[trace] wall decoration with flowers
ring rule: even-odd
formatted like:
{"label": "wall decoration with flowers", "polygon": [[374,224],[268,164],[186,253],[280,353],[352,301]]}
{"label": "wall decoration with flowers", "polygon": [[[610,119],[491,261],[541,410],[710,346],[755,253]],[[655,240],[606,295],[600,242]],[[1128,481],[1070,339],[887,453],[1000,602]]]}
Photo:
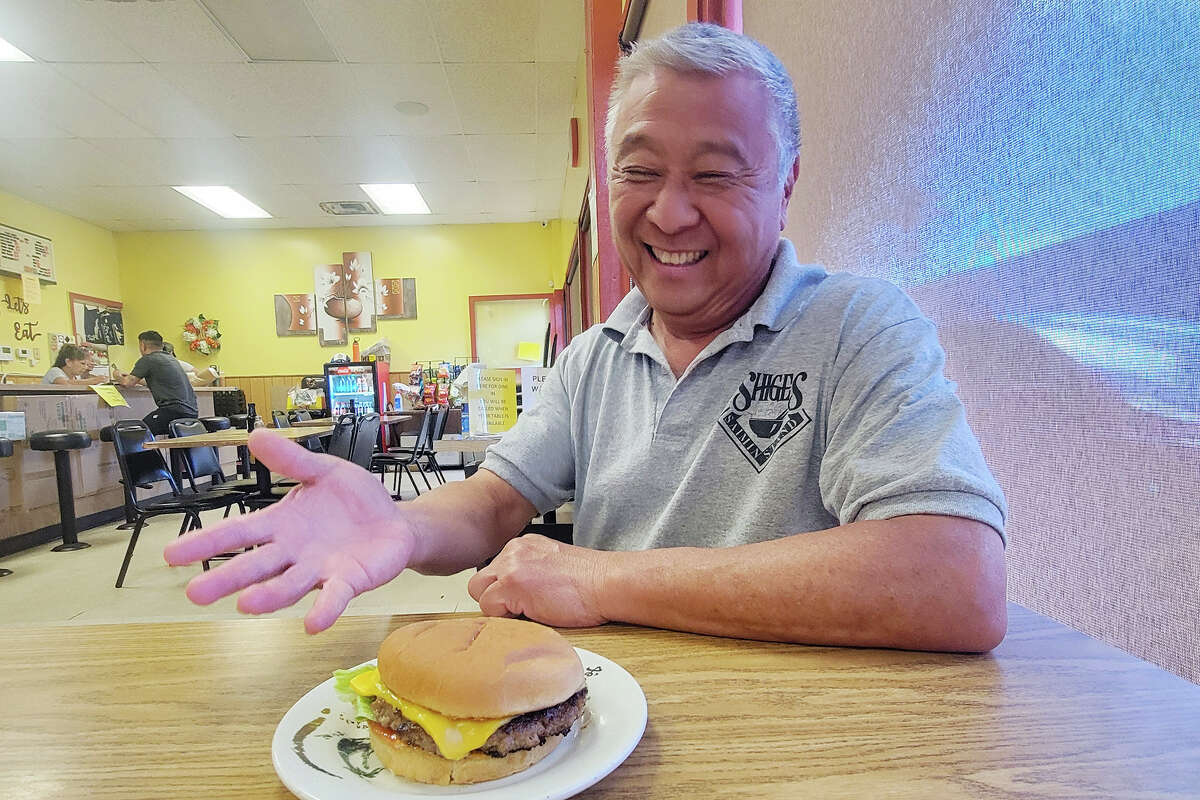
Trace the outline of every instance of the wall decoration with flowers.
{"label": "wall decoration with flowers", "polygon": [[218,320],[207,318],[202,314],[186,320],[183,326],[182,338],[188,345],[191,350],[207,355],[220,348],[220,341],[221,335],[218,328]]}

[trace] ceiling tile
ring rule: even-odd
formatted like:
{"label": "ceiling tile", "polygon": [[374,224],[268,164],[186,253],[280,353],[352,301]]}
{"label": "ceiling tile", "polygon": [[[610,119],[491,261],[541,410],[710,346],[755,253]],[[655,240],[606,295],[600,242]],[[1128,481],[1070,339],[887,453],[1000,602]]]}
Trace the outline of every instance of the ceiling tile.
{"label": "ceiling tile", "polygon": [[125,179],[115,181],[116,185],[126,184],[191,185],[228,185],[249,181],[260,182],[277,180],[275,171],[260,160],[254,150],[244,141],[232,137],[197,139],[87,140],[111,160],[115,159],[128,166]]}
{"label": "ceiling tile", "polygon": [[557,217],[563,194],[563,181],[561,177],[556,179],[537,180],[537,187],[536,210],[547,217]]}
{"label": "ceiling tile", "polygon": [[5,39],[34,58],[47,62],[135,62],[141,60],[139,55],[118,38],[106,23],[104,3],[69,0],[3,0],[0,4],[0,31]]}
{"label": "ceiling tile", "polygon": [[234,186],[237,191],[276,218],[286,220],[320,217],[323,213],[318,206],[318,201],[312,200],[302,186],[283,184],[263,183]]}
{"label": "ceiling tile", "polygon": [[86,141],[81,139],[44,140],[34,139],[9,139],[4,142],[0,156],[5,172],[42,186],[77,186],[115,185],[121,183],[129,167],[126,163],[106,156]]}
{"label": "ceiling tile", "polygon": [[222,64],[161,64],[158,68],[167,80],[186,94],[204,111],[213,115],[240,136],[331,136],[378,132],[381,112],[367,107],[361,100],[352,75],[339,64],[293,62],[289,63]]}
{"label": "ceiling tile", "polygon": [[145,64],[63,64],[56,67],[60,75],[122,114],[154,136],[167,137],[203,138],[232,135],[231,129],[198,109],[196,105],[160,75],[152,66]]}
{"label": "ceiling tile", "polygon": [[453,214],[466,214],[477,213],[483,210],[478,183],[461,181],[419,182],[418,187],[430,210],[436,215]]}
{"label": "ceiling tile", "polygon": [[531,180],[536,176],[538,152],[538,136],[530,134],[516,135],[470,135],[465,137],[466,145],[481,180],[496,181],[511,180],[520,181]]}
{"label": "ceiling tile", "polygon": [[476,180],[478,176],[476,163],[467,146],[467,136],[454,136],[424,137],[411,136],[395,137],[406,163],[410,166],[414,179],[418,181],[441,180],[445,181],[464,180]]}
{"label": "ceiling tile", "polygon": [[463,126],[463,133],[483,134],[533,133],[536,129],[537,76],[535,63],[525,64],[493,64],[489,65],[447,64],[446,71]]}
{"label": "ceiling tile", "polygon": [[542,134],[537,137],[537,157],[536,176],[540,179],[554,179],[561,180],[569,167],[570,157],[570,143],[569,136],[565,134],[557,135]]}
{"label": "ceiling tile", "polygon": [[[381,134],[458,134],[462,128],[444,68],[439,64],[356,64],[343,67],[354,83],[364,108],[370,110],[373,127],[358,131]],[[403,114],[395,108],[397,102],[419,102],[428,106],[429,112],[418,116]]]}
{"label": "ceiling tile", "polygon": [[61,129],[74,136],[108,136],[112,137],[147,136],[148,132],[57,73],[52,65],[32,63],[4,63],[0,69],[0,108],[17,109],[33,114],[55,128]]}
{"label": "ceiling tile", "polygon": [[498,182],[482,181],[478,184],[482,205],[485,210],[494,213],[508,213],[531,214],[536,211],[538,204],[538,190],[537,181],[504,181]]}
{"label": "ceiling tile", "polygon": [[447,63],[478,62],[533,62],[535,57],[538,8],[536,4],[527,0],[433,0],[429,7],[443,60]]}
{"label": "ceiling tile", "polygon": [[340,179],[337,170],[326,157],[325,149],[317,139],[310,137],[259,137],[242,139],[242,143],[266,170],[271,172],[279,184],[306,184],[336,182]]}
{"label": "ceiling tile", "polygon": [[379,136],[361,137],[323,137],[316,140],[323,157],[330,166],[335,176],[323,181],[313,181],[310,183],[335,183],[342,182],[367,183],[405,183],[414,181],[415,177],[398,137]]}
{"label": "ceiling tile", "polygon": [[536,36],[536,53],[538,61],[574,61],[582,50],[585,29],[584,0],[540,0]]}
{"label": "ceiling tile", "polygon": [[422,0],[309,0],[309,6],[315,19],[344,61],[351,63],[382,63],[439,62],[440,56],[429,15]]}
{"label": "ceiling tile", "polygon": [[93,2],[97,12],[102,14],[107,27],[133,51],[149,62],[245,62],[246,56],[224,33],[200,5],[194,2],[177,2]]}

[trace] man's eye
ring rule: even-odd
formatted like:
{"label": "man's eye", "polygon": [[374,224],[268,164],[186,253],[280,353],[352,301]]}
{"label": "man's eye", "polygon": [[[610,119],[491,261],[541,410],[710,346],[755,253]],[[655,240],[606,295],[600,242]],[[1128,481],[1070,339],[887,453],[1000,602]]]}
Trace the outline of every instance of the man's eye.
{"label": "man's eye", "polygon": [[630,167],[624,167],[619,170],[623,178],[634,181],[652,180],[657,175],[652,171],[644,168]]}
{"label": "man's eye", "polygon": [[695,177],[696,180],[707,183],[713,183],[726,181],[730,177],[728,173],[718,172],[703,172],[697,174]]}

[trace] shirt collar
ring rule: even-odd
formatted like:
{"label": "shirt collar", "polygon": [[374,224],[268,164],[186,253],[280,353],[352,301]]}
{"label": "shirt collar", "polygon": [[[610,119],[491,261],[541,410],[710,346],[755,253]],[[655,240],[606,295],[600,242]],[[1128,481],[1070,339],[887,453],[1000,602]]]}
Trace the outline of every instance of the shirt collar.
{"label": "shirt collar", "polygon": [[[747,310],[719,337],[723,342],[752,340],[755,328],[761,325],[773,331],[781,330],[798,315],[803,306],[803,290],[826,276],[825,270],[818,266],[799,264],[794,247],[788,239],[780,238],[769,278],[761,293]],[[640,331],[647,327],[651,310],[640,290],[633,288],[621,301],[601,329],[611,331],[619,336],[622,348],[632,352]]]}

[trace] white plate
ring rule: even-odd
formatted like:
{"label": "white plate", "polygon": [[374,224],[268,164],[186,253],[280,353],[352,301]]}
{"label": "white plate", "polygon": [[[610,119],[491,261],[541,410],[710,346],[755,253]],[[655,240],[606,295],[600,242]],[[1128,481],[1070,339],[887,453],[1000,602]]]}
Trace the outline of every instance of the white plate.
{"label": "white plate", "polygon": [[584,649],[576,648],[584,667],[588,691],[586,726],[577,725],[551,754],[527,770],[501,779],[467,786],[433,786],[405,780],[384,769],[369,748],[366,723],[353,720],[353,708],[335,693],[333,677],[308,692],[285,714],[276,729],[272,743],[272,762],[285,787],[304,800],[399,800],[416,797],[469,795],[480,800],[560,800],[574,795],[602,779],[624,761],[643,736],[647,718],[646,698],[636,680],[618,664]]}

